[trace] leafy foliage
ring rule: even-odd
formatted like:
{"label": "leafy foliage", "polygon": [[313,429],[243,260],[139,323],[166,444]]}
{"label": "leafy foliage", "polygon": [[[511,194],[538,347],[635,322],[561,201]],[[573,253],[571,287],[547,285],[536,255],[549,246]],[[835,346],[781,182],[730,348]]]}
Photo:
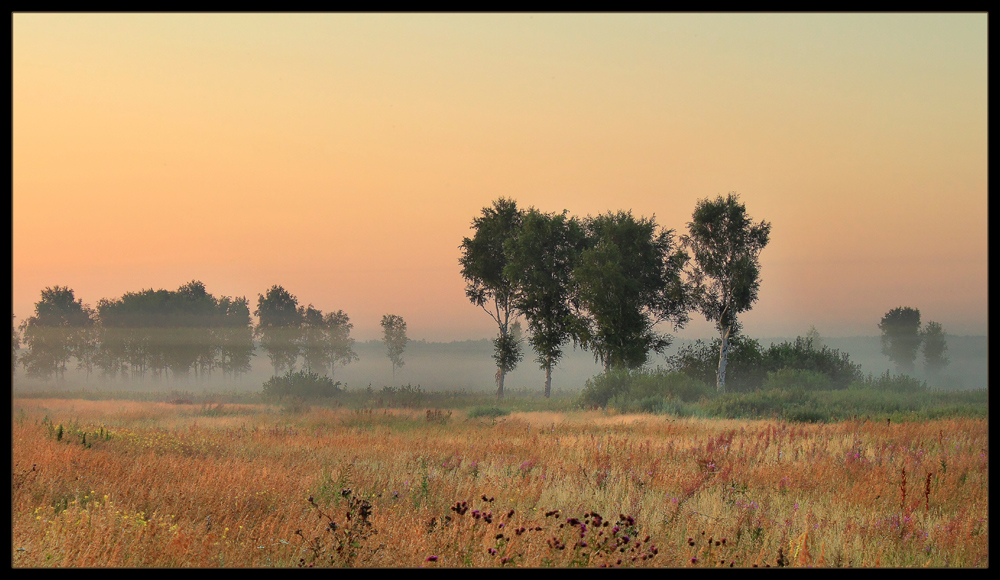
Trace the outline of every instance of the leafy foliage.
{"label": "leafy foliage", "polygon": [[381,323],[383,330],[383,341],[387,349],[387,355],[391,362],[394,376],[396,368],[404,366],[404,362],[402,358],[403,353],[408,340],[406,333],[406,324],[402,317],[388,314],[383,316]]}
{"label": "leafy foliage", "polygon": [[334,382],[332,378],[305,371],[288,371],[284,375],[273,377],[263,384],[263,391],[264,395],[271,398],[280,399],[284,397],[296,397],[305,399],[326,398],[335,396],[341,392],[340,382]]}
{"label": "leafy foliage", "polygon": [[763,385],[764,390],[787,390],[822,391],[831,390],[832,382],[829,377],[816,371],[787,368],[768,372]]}
{"label": "leafy foliage", "polygon": [[[57,373],[61,378],[65,374],[67,362],[75,355],[85,356],[93,336],[92,330],[96,322],[94,310],[75,298],[73,290],[67,287],[46,287],[41,293],[41,299],[35,304],[35,315],[26,320],[21,327],[21,338],[28,350],[18,358],[30,377],[49,377]],[[18,336],[15,330],[14,337],[16,354]]]}
{"label": "leafy foliage", "polygon": [[947,344],[944,330],[940,323],[930,321],[922,332],[923,344],[923,349],[925,364],[925,371],[928,376],[936,379],[942,371],[950,362],[947,356]]}
{"label": "leafy foliage", "polygon": [[204,283],[193,281],[173,291],[151,289],[127,293],[117,299],[101,299],[96,310],[100,325],[93,362],[106,375],[129,374],[134,379],[142,379],[148,371],[158,375],[170,370],[175,377],[187,376],[190,371],[209,372],[214,368],[221,368],[223,373],[235,376],[250,371],[250,360],[253,355],[253,341],[248,303],[246,298],[215,297],[206,291]]}
{"label": "leafy foliage", "polygon": [[579,305],[587,312],[586,326],[581,331],[582,342],[608,370],[615,368],[638,368],[647,362],[649,351],[661,352],[671,343],[671,336],[655,331],[657,323],[670,322],[676,330],[688,322],[686,289],[679,276],[687,256],[674,247],[672,231],[660,229],[653,219],[635,218],[628,212],[617,212],[590,218],[586,221],[588,243],[573,274],[578,284]]}
{"label": "leafy foliage", "polygon": [[870,374],[862,380],[856,381],[849,387],[854,390],[863,389],[869,389],[880,392],[909,393],[925,393],[930,391],[929,387],[925,381],[921,381],[905,374],[891,375],[888,370],[884,374],[876,377]]}
{"label": "leafy foliage", "polygon": [[923,338],[920,329],[920,310],[907,307],[898,307],[886,312],[878,326],[881,331],[882,353],[895,363],[899,372],[912,373],[914,368],[914,363]]}
{"label": "leafy foliage", "polygon": [[[523,218],[522,224],[515,237],[506,241],[505,250],[508,262],[505,268],[505,276],[514,282],[518,288],[514,301],[516,308],[527,318],[530,335],[529,342],[537,355],[536,360],[546,372],[544,393],[547,398],[551,391],[551,372],[562,356],[562,345],[579,334],[580,321],[573,308],[575,284],[572,274],[580,259],[580,254],[586,241],[586,234],[578,221],[563,214],[547,214],[531,209]],[[517,361],[517,348],[498,336],[495,342],[498,366],[508,372],[513,369]]]}
{"label": "leafy foliage", "polygon": [[766,372],[775,372],[786,369],[819,373],[829,379],[831,389],[846,389],[852,382],[862,378],[861,366],[851,362],[848,354],[823,346],[816,348],[813,337],[798,337],[792,342],[783,342],[779,344],[772,344],[763,354],[763,364]]}
{"label": "leafy foliage", "polygon": [[255,330],[255,335],[260,338],[261,345],[267,353],[276,375],[285,369],[293,370],[299,357],[300,341],[303,328],[303,312],[298,307],[298,299],[282,287],[275,284],[263,295],[258,295],[258,305],[254,313],[258,318],[258,324]]}
{"label": "leafy foliage", "polygon": [[[727,383],[727,392],[747,392],[755,390],[761,386],[768,370],[764,365],[764,352],[758,341],[741,335],[736,335],[730,339],[728,356],[729,376]],[[717,338],[708,343],[702,340],[680,347],[677,353],[668,359],[668,368],[709,384],[716,384],[721,338]]]}
{"label": "leafy foliage", "polygon": [[[853,382],[863,379],[860,366],[851,361],[848,354],[826,347],[814,348],[811,338],[798,337],[793,341],[773,344],[764,350],[757,340],[738,335],[730,340],[728,392],[749,392],[764,387],[769,373],[777,373],[784,370],[821,374],[829,381],[828,389],[846,389]],[[716,338],[709,345],[700,340],[680,348],[676,354],[668,359],[668,368],[707,382],[714,382],[721,339]],[[800,378],[810,376],[801,373]],[[784,377],[793,376],[786,373]]]}
{"label": "leafy foliage", "polygon": [[585,407],[594,405],[605,407],[614,400],[619,407],[630,402],[644,401],[659,400],[678,400],[687,402],[696,401],[703,397],[712,395],[713,391],[706,383],[682,373],[668,371],[664,369],[648,370],[613,369],[588,380],[581,394],[581,402]]}
{"label": "leafy foliage", "polygon": [[693,252],[693,258],[688,273],[691,280],[694,304],[706,319],[715,323],[720,332],[721,345],[716,384],[720,391],[726,391],[726,370],[730,336],[740,333],[738,314],[750,309],[757,299],[760,283],[760,270],[759,255],[768,242],[771,225],[766,222],[753,223],[737,194],[731,193],[725,198],[719,196],[714,200],[704,199],[697,203],[692,219],[688,224],[689,234],[682,238],[684,248]]}
{"label": "leafy foliage", "polygon": [[475,231],[472,238],[465,237],[460,247],[462,252],[460,259],[461,273],[466,282],[466,295],[473,304],[483,309],[498,325],[498,337],[493,341],[496,349],[494,357],[498,365],[497,382],[498,386],[497,397],[502,398],[505,375],[522,359],[519,342],[511,339],[509,334],[516,315],[515,297],[518,284],[508,276],[505,244],[516,236],[524,215],[512,199],[500,198],[493,203],[492,207],[483,208],[481,216],[474,218],[472,227]]}

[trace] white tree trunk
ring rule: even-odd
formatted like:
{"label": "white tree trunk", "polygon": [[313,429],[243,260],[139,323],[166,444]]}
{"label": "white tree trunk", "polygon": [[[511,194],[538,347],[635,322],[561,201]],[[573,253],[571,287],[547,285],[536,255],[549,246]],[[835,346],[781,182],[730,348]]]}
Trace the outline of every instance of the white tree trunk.
{"label": "white tree trunk", "polygon": [[720,357],[717,372],[717,391],[724,394],[725,390],[726,368],[729,350],[729,338],[731,330],[729,327],[724,327],[721,332],[721,340]]}

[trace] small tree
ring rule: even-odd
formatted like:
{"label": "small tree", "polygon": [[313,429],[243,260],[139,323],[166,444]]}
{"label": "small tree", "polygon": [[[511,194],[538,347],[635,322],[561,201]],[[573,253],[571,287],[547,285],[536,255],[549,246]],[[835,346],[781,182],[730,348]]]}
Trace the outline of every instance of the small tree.
{"label": "small tree", "polygon": [[381,323],[384,331],[383,341],[387,348],[387,355],[392,364],[393,376],[393,381],[396,368],[404,366],[402,355],[408,340],[406,333],[406,324],[402,317],[388,314],[383,316]]}
{"label": "small tree", "polygon": [[819,350],[824,346],[822,341],[822,337],[814,325],[811,325],[805,337],[806,340],[808,341],[811,348]]}
{"label": "small tree", "polygon": [[920,313],[918,309],[907,307],[898,307],[891,310],[884,315],[879,325],[881,332],[881,352],[896,364],[898,372],[912,375],[915,360],[923,339],[920,329]]}
{"label": "small tree", "polygon": [[692,221],[688,223],[689,234],[683,237],[684,246],[693,253],[689,277],[692,283],[696,307],[709,321],[714,322],[720,333],[721,341],[716,381],[718,392],[725,392],[726,372],[730,338],[739,332],[741,326],[737,317],[739,313],[749,310],[757,300],[760,284],[760,270],[759,255],[768,242],[771,225],[763,221],[755,224],[747,214],[745,205],[739,202],[738,194],[731,193],[725,198],[719,196],[714,200],[705,199],[697,202]]}
{"label": "small tree", "polygon": [[349,316],[341,310],[334,313],[328,313],[323,317],[327,328],[327,335],[331,364],[331,376],[334,376],[336,368],[359,360],[359,356],[353,351],[354,339],[349,336],[353,326],[350,322]]}
{"label": "small tree", "polygon": [[925,365],[925,372],[929,379],[935,380],[939,377],[941,372],[950,362],[947,356],[947,351],[946,336],[942,326],[940,323],[929,321],[923,332],[923,350]]}

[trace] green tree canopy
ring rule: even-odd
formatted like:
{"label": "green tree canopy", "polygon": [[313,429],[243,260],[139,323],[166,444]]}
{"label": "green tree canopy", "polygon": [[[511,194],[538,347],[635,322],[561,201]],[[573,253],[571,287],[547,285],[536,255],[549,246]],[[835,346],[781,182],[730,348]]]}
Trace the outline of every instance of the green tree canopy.
{"label": "green tree canopy", "polygon": [[921,332],[920,310],[908,307],[898,307],[891,310],[884,315],[878,326],[881,331],[881,352],[896,364],[899,373],[913,374],[915,358],[923,340]]}
{"label": "green tree canopy", "polygon": [[56,374],[64,378],[68,361],[79,352],[83,334],[95,325],[95,313],[90,307],[83,304],[81,299],[76,299],[73,290],[67,287],[54,286],[41,290],[41,298],[35,305],[35,314],[23,322],[21,326],[22,338],[28,350],[19,359],[29,376],[46,378]]}
{"label": "green tree canopy", "polygon": [[134,379],[144,377],[149,370],[156,376],[169,369],[175,378],[187,377],[191,369],[203,374],[210,373],[213,368],[222,367],[224,374],[248,372],[253,349],[248,305],[246,298],[216,297],[209,293],[202,282],[196,280],[181,286],[175,291],[146,289],[138,292],[128,292],[116,299],[100,299],[97,307],[100,329],[93,360],[108,376],[128,371]]}
{"label": "green tree canopy", "polygon": [[942,371],[950,362],[947,353],[947,345],[945,332],[941,324],[937,322],[929,321],[926,326],[923,332],[923,350],[926,374],[933,379],[937,379]]}
{"label": "green tree canopy", "polygon": [[331,372],[332,377],[338,366],[343,366],[360,359],[353,349],[355,341],[350,335],[353,326],[350,322],[349,316],[341,309],[336,312],[327,313],[324,317],[327,333],[328,346],[330,350]]}
{"label": "green tree canopy", "polygon": [[[504,273],[516,286],[514,305],[526,318],[530,333],[529,342],[537,355],[537,361],[546,374],[544,392],[546,398],[550,397],[552,369],[563,356],[562,346],[571,338],[579,335],[581,322],[574,309],[575,283],[572,275],[586,243],[586,232],[576,219],[568,217],[565,211],[561,214],[546,214],[532,208],[524,215],[521,226],[516,235],[505,242],[507,261]],[[498,350],[514,350],[501,346]]]}
{"label": "green tree canopy", "polygon": [[383,330],[383,341],[387,348],[387,355],[391,362],[394,376],[396,368],[404,366],[404,362],[402,356],[406,346],[408,339],[406,332],[406,324],[401,316],[388,314],[383,316],[381,323]]}
{"label": "green tree canopy", "polygon": [[688,274],[692,288],[695,307],[710,321],[715,323],[720,333],[721,343],[716,383],[719,392],[725,392],[726,367],[730,337],[740,331],[739,314],[750,309],[757,300],[761,281],[759,255],[768,242],[771,225],[764,221],[754,224],[736,193],[729,193],[725,198],[718,196],[715,200],[703,199],[696,204],[692,219],[688,224],[689,233],[682,238],[684,247],[693,253]]}
{"label": "green tree canopy", "polygon": [[494,358],[497,363],[497,397],[502,398],[506,374],[512,371],[523,357],[519,343],[510,336],[510,326],[517,317],[515,302],[518,287],[516,281],[508,277],[505,244],[516,236],[525,213],[518,209],[515,200],[500,197],[491,207],[483,208],[481,216],[474,218],[472,226],[475,232],[472,238],[465,237],[460,247],[462,254],[459,261],[462,275],[466,282],[466,295],[473,304],[483,309],[498,325],[498,335],[494,340]]}
{"label": "green tree canopy", "polygon": [[279,375],[284,368],[293,371],[299,356],[300,339],[303,328],[303,312],[299,310],[297,298],[279,285],[274,285],[263,295],[258,294],[258,303],[254,315],[258,317],[258,323],[254,334],[260,338],[261,344],[271,361],[275,376]]}
{"label": "green tree canopy", "polygon": [[629,212],[620,211],[586,219],[588,241],[573,275],[577,285],[577,300],[588,316],[580,333],[582,341],[605,366],[606,371],[615,368],[638,368],[647,362],[649,351],[662,352],[671,342],[670,335],[656,331],[655,326],[662,322],[670,322],[675,330],[687,323],[687,292],[680,276],[687,255],[674,246],[673,231],[660,229],[654,219],[636,218]]}

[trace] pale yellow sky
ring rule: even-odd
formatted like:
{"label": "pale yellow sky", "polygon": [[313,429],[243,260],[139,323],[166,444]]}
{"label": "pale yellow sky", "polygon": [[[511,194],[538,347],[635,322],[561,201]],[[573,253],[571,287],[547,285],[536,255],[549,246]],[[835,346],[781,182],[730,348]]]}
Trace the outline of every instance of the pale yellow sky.
{"label": "pale yellow sky", "polygon": [[[12,18],[13,313],[23,321],[45,286],[68,285],[88,304],[146,288],[172,288],[200,279],[214,295],[256,296],[279,283],[308,305],[349,313],[358,339],[376,338],[383,313],[403,315],[413,339],[448,340],[492,336],[491,319],[468,303],[456,259],[473,217],[500,195],[515,198],[521,206],[585,216],[625,208],[682,232],[697,200],[737,190],[753,218],[772,222],[772,242],[764,251],[760,301],[743,319],[751,336],[797,335],[814,325],[826,336],[875,335],[882,314],[898,305],[913,306],[954,334],[985,334],[987,305],[987,14],[512,14],[496,15],[236,14],[14,14]],[[712,330],[696,315],[680,337],[707,337]]]}

